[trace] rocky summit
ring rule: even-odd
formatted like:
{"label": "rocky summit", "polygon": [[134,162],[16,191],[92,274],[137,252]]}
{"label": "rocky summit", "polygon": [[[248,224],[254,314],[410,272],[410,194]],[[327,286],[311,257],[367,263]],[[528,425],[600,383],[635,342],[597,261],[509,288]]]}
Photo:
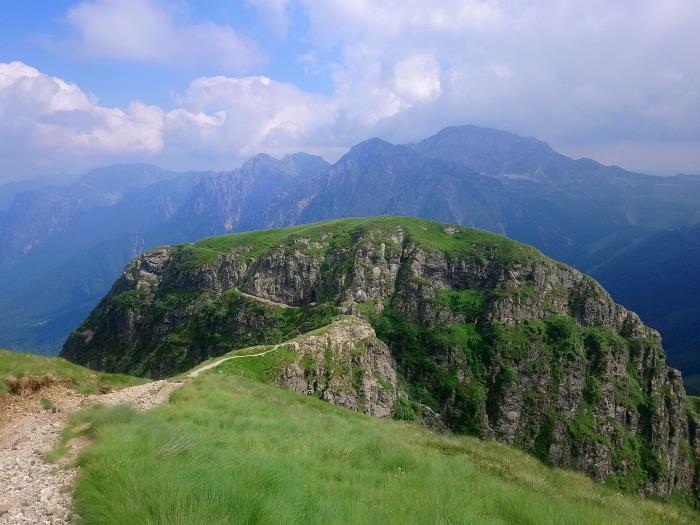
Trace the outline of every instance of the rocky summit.
{"label": "rocky summit", "polygon": [[269,368],[255,377],[349,408],[375,415],[420,420],[431,426],[497,440],[527,450],[548,464],[579,470],[619,488],[667,497],[674,493],[697,496],[700,441],[697,416],[686,399],[680,373],[666,365],[659,334],[613,300],[592,278],[546,257],[533,248],[490,233],[411,218],[378,217],[367,219],[344,219],[282,229],[209,238],[193,244],[156,248],[134,259],[101,302],[66,342],[61,355],[75,362],[106,371],[162,377],[183,371],[208,358],[257,345],[279,346]]}

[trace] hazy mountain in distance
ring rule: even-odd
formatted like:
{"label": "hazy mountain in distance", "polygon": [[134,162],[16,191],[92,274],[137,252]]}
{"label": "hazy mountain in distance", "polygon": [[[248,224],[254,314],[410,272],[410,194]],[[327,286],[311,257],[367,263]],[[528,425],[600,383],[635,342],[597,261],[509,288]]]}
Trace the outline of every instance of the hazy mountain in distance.
{"label": "hazy mountain in distance", "polygon": [[206,177],[195,186],[182,206],[167,224],[159,231],[163,242],[171,242],[175,240],[190,241],[206,236],[235,231],[241,231],[258,229],[264,225],[266,213],[275,202],[299,188],[305,186],[308,181],[325,173],[331,167],[323,158],[302,153],[298,153],[277,159],[265,154],[259,154],[242,165],[239,169]]}
{"label": "hazy mountain in distance", "polygon": [[311,222],[322,219],[383,214],[416,216],[473,226],[500,232],[505,231],[503,211],[511,202],[510,197],[499,182],[452,163],[423,156],[406,146],[394,145],[379,139],[371,139],[355,146],[335,164],[319,182],[312,195],[298,206],[299,214],[294,222]]}
{"label": "hazy mountain in distance", "polygon": [[[17,194],[8,209],[0,217],[0,329],[3,333],[2,346],[52,352],[86,308],[90,308],[123,265],[144,247],[143,233],[170,218],[203,174],[197,173],[181,174],[146,165],[121,165],[91,171],[73,184],[62,186],[51,185]],[[78,313],[70,315],[77,308]]]}

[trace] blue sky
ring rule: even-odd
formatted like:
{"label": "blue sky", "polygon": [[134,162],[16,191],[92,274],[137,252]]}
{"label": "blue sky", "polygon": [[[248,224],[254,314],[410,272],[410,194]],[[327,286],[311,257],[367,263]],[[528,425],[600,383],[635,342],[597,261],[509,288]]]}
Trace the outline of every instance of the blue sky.
{"label": "blue sky", "polygon": [[[4,15],[0,19],[0,62],[20,60],[35,67],[44,73],[74,82],[87,91],[98,95],[101,103],[108,105],[125,105],[135,98],[150,104],[165,106],[172,105],[171,92],[184,90],[193,77],[222,74],[219,68],[190,66],[183,68],[161,65],[135,63],[125,60],[95,60],[74,56],[70,53],[54,49],[53,42],[69,38],[74,31],[65,18],[71,7],[81,4],[72,0],[0,0],[0,6]],[[329,94],[333,88],[327,74],[306,74],[298,58],[311,50],[303,32],[307,24],[301,10],[290,10],[290,26],[288,34],[282,37],[271,28],[265,16],[253,4],[245,2],[207,0],[179,4],[178,9],[185,11],[178,16],[192,22],[215,21],[219,24],[234,27],[259,41],[266,55],[263,63],[247,72],[262,73],[278,80],[292,82],[303,89]]]}
{"label": "blue sky", "polygon": [[695,0],[591,0],[584,2],[573,0],[174,0],[0,0],[0,181],[81,170],[116,162],[149,162],[177,169],[229,169],[261,150],[274,155],[303,150],[335,160],[352,144],[376,135],[394,142],[417,141],[449,125],[476,124],[537,136],[563,152],[650,173],[700,172],[700,4]]}

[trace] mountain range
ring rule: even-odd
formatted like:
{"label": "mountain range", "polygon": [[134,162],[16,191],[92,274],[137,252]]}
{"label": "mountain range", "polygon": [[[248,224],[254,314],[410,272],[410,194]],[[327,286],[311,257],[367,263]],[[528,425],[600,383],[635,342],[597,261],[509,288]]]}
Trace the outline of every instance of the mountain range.
{"label": "mountain range", "polygon": [[163,244],[190,242],[206,236],[307,223],[324,219],[390,214],[420,217],[493,231],[524,242],[599,279],[617,301],[638,312],[645,322],[661,331],[671,365],[683,369],[689,389],[700,388],[700,367],[698,327],[700,277],[692,270],[698,267],[700,230],[700,176],[659,177],[635,173],[587,159],[574,159],[561,155],[537,139],[474,126],[450,127],[416,144],[395,145],[376,138],[358,144],[332,165],[317,157],[301,153],[276,159],[262,153],[231,172],[173,172],[146,165],[120,165],[93,171],[71,184],[0,187],[0,346],[53,353],[106,292],[128,261],[145,249]]}

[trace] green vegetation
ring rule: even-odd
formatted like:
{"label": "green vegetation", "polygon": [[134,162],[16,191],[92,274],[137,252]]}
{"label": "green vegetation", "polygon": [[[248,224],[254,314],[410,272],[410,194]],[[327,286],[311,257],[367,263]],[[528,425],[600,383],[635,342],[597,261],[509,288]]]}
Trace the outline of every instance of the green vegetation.
{"label": "green vegetation", "polygon": [[111,304],[114,309],[118,311],[121,310],[137,310],[142,307],[148,295],[147,291],[140,289],[133,290],[126,290],[112,297]]}
{"label": "green vegetation", "polygon": [[91,394],[145,383],[147,380],[124,375],[95,372],[86,368],[69,362],[61,358],[44,357],[6,350],[0,350],[0,393],[10,391],[9,382],[20,385],[23,379],[36,378],[47,378],[47,382],[56,381],[66,381],[78,392]]}
{"label": "green vegetation", "polygon": [[454,313],[460,314],[464,315],[467,320],[475,320],[481,313],[483,308],[484,302],[483,292],[472,290],[438,290],[437,294],[438,303],[449,308]]}
{"label": "green vegetation", "polygon": [[687,396],[687,400],[688,406],[689,411],[695,416],[696,420],[700,421],[700,397],[694,396]]}
{"label": "green vegetation", "polygon": [[490,293],[490,299],[497,299],[510,298],[516,300],[522,300],[537,297],[538,291],[535,284],[531,282],[516,283],[509,280],[505,285],[493,289]]}
{"label": "green vegetation", "polygon": [[[532,443],[524,448],[548,463],[553,428],[560,423],[567,429],[572,452],[576,454],[601,442],[615,449],[617,466],[629,465],[628,475],[610,478],[610,485],[629,491],[637,491],[646,481],[658,479],[661,462],[640,437],[621,427],[613,445],[609,436],[601,435],[593,409],[600,400],[602,378],[598,376],[598,364],[605,353],[625,353],[631,355],[644,351],[661,351],[655,341],[641,342],[622,338],[610,328],[581,326],[570,316],[557,315],[542,319],[531,319],[514,326],[492,325],[486,329],[475,324],[422,323],[405,319],[395,311],[390,300],[379,315],[372,306],[367,316],[381,339],[394,348],[407,387],[408,399],[399,401],[397,412],[400,419],[416,419],[410,403],[422,403],[441,414],[448,427],[458,432],[484,437],[488,417],[493,417],[506,390],[514,384],[517,389],[521,373],[538,373],[550,378],[547,392],[523,392],[526,412],[541,420],[543,412],[547,415]],[[579,367],[584,377],[584,399],[574,417],[567,419],[550,408],[547,399],[558,397],[560,371],[567,366]],[[628,371],[628,378],[616,380],[614,394],[616,401],[641,414],[643,429],[652,424],[643,418],[652,400],[642,393],[636,371]],[[482,298],[478,293],[467,291],[441,291],[437,299],[456,313],[472,313]],[[452,358],[450,366],[440,365],[435,357],[453,355],[456,350],[463,359],[461,363]],[[495,378],[486,372],[498,370]],[[458,376],[465,377],[466,381],[457,380]]]}
{"label": "green vegetation", "polygon": [[337,408],[312,397],[301,396],[247,379],[214,371],[173,393],[170,404],[142,414],[122,407],[92,409],[73,420],[74,431],[87,432],[95,442],[80,459],[82,473],[75,492],[75,510],[84,524],[139,523],[181,525],[237,523],[383,523],[558,524],[658,524],[697,523],[697,515],[684,508],[620,494],[577,473],[553,469],[510,447],[466,437],[451,437],[434,434],[414,424],[373,418]]}
{"label": "green vegetation", "polygon": [[[142,375],[166,363],[170,372],[181,372],[189,369],[210,356],[218,356],[231,351],[257,345],[280,343],[328,324],[336,313],[336,308],[329,304],[300,308],[283,308],[252,299],[240,293],[235,289],[230,289],[218,298],[205,293],[169,292],[154,299],[155,308],[148,312],[147,324],[153,324],[179,309],[186,308],[187,321],[176,330],[162,338],[155,348],[153,354],[134,365],[133,372]],[[152,344],[147,339],[140,344]],[[199,353],[191,350],[198,349]]]}
{"label": "green vegetation", "polygon": [[42,408],[46,411],[50,411],[54,410],[55,406],[53,402],[50,399],[46,398],[42,398],[40,401]]}
{"label": "green vegetation", "polygon": [[[221,373],[241,375],[257,381],[269,383],[277,378],[284,365],[296,359],[297,355],[293,349],[281,344],[275,351],[259,356],[250,358],[230,360],[216,368]],[[273,349],[275,346],[261,346],[245,350],[249,353],[262,353]],[[239,351],[235,351],[230,355],[244,355]]]}
{"label": "green vegetation", "polygon": [[68,453],[68,446],[71,440],[77,438],[85,436],[93,436],[96,429],[109,424],[118,424],[132,417],[133,411],[130,407],[123,405],[107,408],[102,405],[94,405],[72,414],[69,418],[67,425],[63,430],[59,441],[54,448],[44,455],[44,459],[51,463],[58,463]]}
{"label": "green vegetation", "polygon": [[395,420],[412,421],[418,421],[421,416],[421,409],[420,404],[407,398],[401,396],[397,398],[392,416]]}
{"label": "green vegetation", "polygon": [[331,239],[335,244],[335,248],[344,243],[349,244],[363,233],[372,232],[378,242],[387,241],[396,233],[396,227],[402,227],[408,239],[418,243],[425,251],[440,251],[451,257],[465,257],[483,261],[493,259],[502,263],[522,262],[545,257],[535,249],[502,236],[481,230],[453,226],[447,227],[443,224],[415,217],[371,217],[367,218],[350,218],[325,221],[312,224],[277,229],[233,234],[204,239],[192,245],[182,245],[179,249],[183,268],[191,269],[213,263],[221,255],[232,252],[242,253],[247,259],[252,260],[274,247],[295,247],[307,252],[320,249],[306,246],[298,241],[327,244],[326,252],[332,246]]}

